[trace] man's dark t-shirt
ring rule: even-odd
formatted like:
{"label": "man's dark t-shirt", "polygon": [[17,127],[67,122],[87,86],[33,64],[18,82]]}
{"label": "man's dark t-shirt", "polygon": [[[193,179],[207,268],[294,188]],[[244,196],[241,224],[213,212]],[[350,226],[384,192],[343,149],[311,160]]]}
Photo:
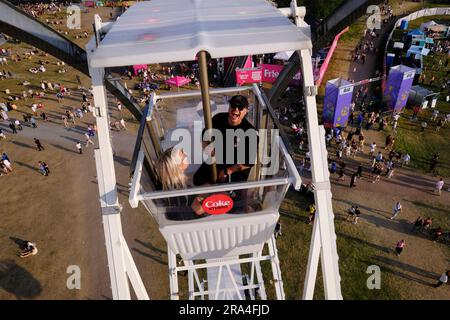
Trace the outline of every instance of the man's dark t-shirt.
{"label": "man's dark t-shirt", "polygon": [[[257,133],[252,124],[245,118],[241,122],[239,125],[233,126],[228,123],[228,112],[224,113],[217,113],[212,119],[212,126],[221,132],[223,141],[222,150],[222,159],[220,159],[220,150],[216,149],[217,167],[217,173],[236,164],[242,164],[250,167],[254,165],[256,152],[256,148],[258,140]],[[194,177],[194,184],[199,185],[212,182],[208,180],[209,173],[209,165],[203,163],[199,170],[196,173]],[[242,181],[246,181],[248,177],[250,169],[251,168],[231,174],[231,182]],[[236,137],[230,137],[235,141],[228,141],[227,134],[227,130],[234,130],[234,132],[239,129],[248,134],[242,142]],[[227,161],[227,145],[234,145],[234,157],[233,161]],[[238,151],[242,151],[245,147],[245,159],[238,159]],[[254,139],[247,136],[255,135]],[[249,152],[251,148],[253,148],[253,152]],[[252,145],[252,140],[256,142]],[[250,132],[247,132],[250,128]]]}

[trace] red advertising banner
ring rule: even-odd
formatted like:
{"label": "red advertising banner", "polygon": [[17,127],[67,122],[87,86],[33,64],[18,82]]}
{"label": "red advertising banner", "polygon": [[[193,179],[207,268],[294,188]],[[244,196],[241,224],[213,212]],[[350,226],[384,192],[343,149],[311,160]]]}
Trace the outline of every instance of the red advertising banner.
{"label": "red advertising banner", "polygon": [[316,82],[316,86],[320,87],[322,81],[326,71],[328,68],[331,59],[337,46],[337,44],[341,36],[345,33],[349,31],[349,26],[342,31],[335,37],[328,53],[325,60],[320,69],[318,78]]}
{"label": "red advertising banner", "polygon": [[260,68],[247,68],[243,69],[236,69],[236,81],[237,85],[249,84],[254,83],[261,83],[262,81],[262,69]]}

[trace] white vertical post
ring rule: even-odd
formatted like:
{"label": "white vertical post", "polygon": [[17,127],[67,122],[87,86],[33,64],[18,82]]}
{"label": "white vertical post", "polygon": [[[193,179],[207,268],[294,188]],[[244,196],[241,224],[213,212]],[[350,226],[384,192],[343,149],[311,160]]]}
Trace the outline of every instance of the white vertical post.
{"label": "white vertical post", "polygon": [[[259,293],[261,300],[267,300],[267,295],[265,289],[264,281],[261,269],[260,262],[261,261],[256,261],[254,262],[255,266],[255,269],[258,283],[259,287]],[[258,253],[253,253],[252,255],[254,258],[262,256],[262,252],[256,252]]]}
{"label": "white vertical post", "polygon": [[104,70],[97,68],[89,68],[92,81],[96,121],[98,132],[99,149],[95,150],[96,165],[102,212],[106,246],[107,250],[109,269],[113,299],[131,299],[130,294],[128,280],[126,274],[125,259],[121,244],[122,229],[120,217],[121,207],[118,201],[114,163],[110,135],[108,115],[107,99],[103,81],[104,75]]}
{"label": "white vertical post", "polygon": [[303,73],[303,85],[305,106],[307,118],[308,135],[308,139],[311,162],[312,181],[316,188],[314,192],[317,213],[316,217],[320,232],[322,269],[324,282],[325,296],[326,300],[333,300],[342,299],[339,281],[338,267],[334,264],[338,263],[335,258],[337,257],[336,246],[331,243],[335,240],[334,228],[331,225],[335,222],[329,217],[333,215],[328,212],[332,209],[328,202],[330,193],[328,176],[325,174],[323,154],[320,140],[324,139],[319,129],[316,102],[316,89],[314,84],[312,63],[310,50],[305,49],[298,52]]}
{"label": "white vertical post", "polygon": [[168,262],[169,272],[170,288],[171,300],[179,300],[178,276],[176,268],[177,268],[177,266],[176,256],[169,246],[168,245],[167,254],[168,252]]}
{"label": "white vertical post", "polygon": [[303,296],[302,299],[305,300],[312,300],[313,298],[316,280],[319,260],[321,251],[320,232],[318,223],[318,219],[314,219],[313,229],[312,234],[309,252],[306,275],[304,286]]}
{"label": "white vertical post", "polygon": [[278,252],[277,253],[276,243],[274,235],[273,234],[268,242],[269,252],[271,258],[272,272],[274,280],[274,284],[277,298],[279,300],[284,300],[285,296],[282,278],[281,275],[281,271],[279,263]]}
{"label": "white vertical post", "polygon": [[146,290],[143,282],[140,276],[129,249],[125,239],[122,234],[121,240],[123,251],[125,255],[125,261],[126,271],[134,291],[136,295],[137,299],[142,300],[150,300],[150,299]]}
{"label": "white vertical post", "polygon": [[[194,278],[194,274],[195,270],[193,269],[189,269],[188,272],[188,284],[189,300],[193,300],[195,299],[194,295],[195,289]],[[193,260],[185,260],[185,264],[189,266],[193,266],[194,265],[192,261]]]}

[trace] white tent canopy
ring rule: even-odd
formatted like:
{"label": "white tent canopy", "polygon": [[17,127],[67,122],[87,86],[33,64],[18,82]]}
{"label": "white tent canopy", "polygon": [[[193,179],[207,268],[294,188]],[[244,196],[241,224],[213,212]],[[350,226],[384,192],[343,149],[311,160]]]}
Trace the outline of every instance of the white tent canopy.
{"label": "white tent canopy", "polygon": [[424,31],[431,26],[437,25],[438,24],[434,21],[427,21],[429,22],[422,23],[420,27],[420,30],[423,31]]}
{"label": "white tent canopy", "polygon": [[90,56],[89,64],[93,67],[102,67],[123,66],[133,64],[159,63],[195,60],[196,53],[205,49],[213,58],[269,53],[275,48],[281,51],[312,49],[309,27],[296,27],[276,8],[266,2],[258,0],[235,0],[231,1],[215,0],[153,0],[146,2],[141,2],[128,9],[113,25],[99,45]]}
{"label": "white tent canopy", "polygon": [[286,61],[290,59],[290,58],[294,53],[294,51],[285,51],[277,53],[274,57],[274,59]]}

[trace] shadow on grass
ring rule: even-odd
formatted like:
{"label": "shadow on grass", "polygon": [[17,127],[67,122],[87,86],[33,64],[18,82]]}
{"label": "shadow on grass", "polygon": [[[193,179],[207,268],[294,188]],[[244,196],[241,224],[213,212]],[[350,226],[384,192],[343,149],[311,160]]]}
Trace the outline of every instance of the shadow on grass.
{"label": "shadow on grass", "polygon": [[425,209],[428,209],[443,212],[441,213],[449,214],[450,216],[450,210],[442,208],[442,207],[433,206],[430,204],[418,201],[408,201],[415,205]]}
{"label": "shadow on grass", "polygon": [[77,154],[78,154],[80,153],[76,151],[71,149],[66,148],[60,145],[54,144],[50,144],[54,147],[58,149],[59,149],[69,152]]}
{"label": "shadow on grass", "polygon": [[152,260],[160,264],[165,266],[169,264],[168,263],[160,258],[159,256],[153,255],[145,252],[139,249],[133,248],[132,249],[133,251]]}
{"label": "shadow on grass", "polygon": [[0,260],[0,289],[15,295],[16,298],[20,300],[23,299],[31,299],[39,296],[42,291],[42,286],[38,280],[29,272],[25,269],[18,265],[12,260]]}
{"label": "shadow on grass", "polygon": [[31,146],[27,144],[17,141],[12,141],[12,143],[18,146],[31,149],[36,150],[37,150],[36,147]]}
{"label": "shadow on grass", "polygon": [[37,172],[40,173],[39,169],[35,167],[28,164],[24,163],[20,161],[16,161],[14,162],[20,166],[25,167],[29,169]]}
{"label": "shadow on grass", "polygon": [[129,167],[131,163],[131,161],[130,160],[120,156],[115,155],[114,158],[115,161],[124,166]]}
{"label": "shadow on grass", "polygon": [[[379,215],[385,218],[387,218],[391,216],[391,212],[386,211],[373,208],[362,205],[362,204],[347,200],[341,199],[334,197],[333,200],[346,204],[348,207],[349,208],[353,205],[357,204],[359,208],[365,210]],[[336,215],[340,213],[341,214],[345,214],[343,215],[347,216],[347,212],[335,212]],[[362,212],[363,217],[364,216],[364,212]]]}
{"label": "shadow on grass", "polygon": [[160,254],[167,254],[167,252],[158,248],[154,246],[149,242],[144,242],[138,239],[135,239],[136,242],[141,245],[145,247],[150,250],[151,250]]}
{"label": "shadow on grass", "polygon": [[[367,261],[367,263],[374,263],[380,266],[382,272],[387,272],[395,276],[411,281],[413,281],[424,286],[433,287],[440,275],[414,266],[409,264],[404,263],[396,259],[392,259],[387,257],[379,256],[373,256],[374,261]],[[433,282],[425,281],[423,278],[426,278],[432,280],[436,280]],[[415,274],[413,275],[407,273],[409,273]]]}
{"label": "shadow on grass", "polygon": [[[353,236],[338,232],[336,232],[336,236],[339,238],[340,237],[350,241],[354,242],[359,245],[365,245],[379,251],[387,253],[394,253],[394,250],[375,244],[359,238],[357,238]],[[370,262],[371,265],[374,262]]]}

